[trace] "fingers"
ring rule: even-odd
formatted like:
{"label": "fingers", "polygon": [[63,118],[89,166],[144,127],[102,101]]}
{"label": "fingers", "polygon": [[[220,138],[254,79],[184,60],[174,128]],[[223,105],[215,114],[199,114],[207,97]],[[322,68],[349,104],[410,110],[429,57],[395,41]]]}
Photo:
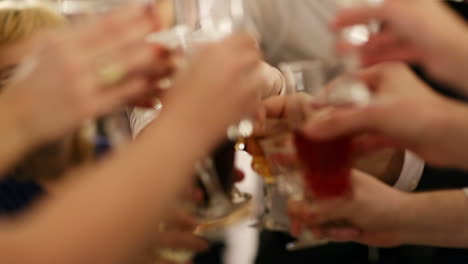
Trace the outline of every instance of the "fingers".
{"label": "fingers", "polygon": [[342,219],[347,210],[346,201],[342,201],[343,200],[339,199],[334,200],[327,200],[310,202],[304,201],[290,201],[288,205],[288,212],[291,218],[303,223],[294,223],[297,225],[293,227],[295,232],[300,231],[303,227],[299,225],[304,225],[311,228],[316,228],[321,225],[326,223],[331,222]]}
{"label": "fingers", "polygon": [[379,150],[387,148],[398,148],[399,144],[389,137],[383,135],[372,133],[367,133],[369,134],[364,134],[354,138],[353,141],[353,154],[357,156],[364,156]]}
{"label": "fingers", "polygon": [[355,241],[359,240],[361,233],[362,232],[358,229],[353,227],[337,227],[333,228],[328,228],[330,229],[324,228],[320,229],[320,232],[323,237],[325,237],[330,240],[338,242],[344,242]]}
{"label": "fingers", "polygon": [[410,45],[405,43],[399,43],[392,47],[387,48],[387,50],[382,50],[379,52],[363,53],[361,59],[361,63],[365,66],[369,66],[385,62],[398,61],[402,61],[410,63],[415,63],[419,61],[422,55]]}
{"label": "fingers", "polygon": [[267,118],[278,119],[284,118],[286,113],[287,97],[283,96],[276,96],[270,98],[263,101],[263,106],[265,110],[266,116]]}
{"label": "fingers", "polygon": [[389,30],[385,30],[375,34],[371,35],[369,41],[360,47],[361,52],[374,53],[376,53],[383,50],[386,50],[392,47],[398,46],[402,41],[402,39]]}
{"label": "fingers", "polygon": [[166,228],[169,229],[174,229],[186,231],[193,231],[197,225],[197,223],[193,217],[189,214],[182,210],[175,209],[170,217],[166,222],[167,224]]}
{"label": "fingers", "polygon": [[[247,115],[250,115],[255,112],[255,109],[257,109],[261,103],[261,93],[257,88],[263,81],[259,76],[259,71],[262,70],[255,66],[260,62],[259,57],[256,51],[252,52],[246,52],[245,57],[240,59],[245,61],[243,64],[238,70],[243,70],[247,75],[241,83],[239,89],[243,89],[243,96],[245,96],[244,107]],[[239,76],[239,72],[234,74],[234,76]]]}
{"label": "fingers", "polygon": [[374,116],[372,106],[366,106],[362,107],[342,108],[330,108],[324,109],[319,112],[313,117],[308,120],[302,130],[306,136],[320,140],[327,140],[343,136],[347,136],[353,134],[367,132],[375,130],[376,126],[373,116]]}
{"label": "fingers", "polygon": [[288,213],[290,220],[290,230],[291,234],[295,236],[299,236],[302,232],[303,230],[303,211],[304,206],[305,206],[303,201],[289,200],[288,203]]}
{"label": "fingers", "polygon": [[390,61],[402,61],[410,63],[415,63],[419,61],[422,56],[419,50],[414,49],[412,45],[399,37],[389,30],[387,30],[371,36],[368,42],[358,47],[345,41],[338,42],[336,46],[337,53],[344,54],[358,51],[361,56],[361,63],[365,66],[369,66]]}
{"label": "fingers", "polygon": [[108,113],[117,107],[124,105],[132,101],[145,92],[147,83],[145,79],[137,78],[121,84],[103,89],[97,91],[96,97],[94,101],[95,103],[96,112],[100,114]]}
{"label": "fingers", "polygon": [[263,80],[263,85],[259,86],[259,87],[261,94],[262,99],[264,99],[268,98],[272,96],[276,96],[280,94],[283,84],[284,81],[281,72],[277,69],[264,62],[262,62],[259,67],[262,69],[261,72],[261,77]]}
{"label": "fingers", "polygon": [[122,10],[116,10],[97,22],[92,22],[85,25],[78,26],[74,33],[68,37],[75,39],[81,39],[72,46],[79,46],[86,51],[86,56],[90,58],[106,54],[117,55],[119,50],[126,47],[131,46],[137,43],[144,45],[146,35],[152,31],[153,25],[151,21],[144,14],[144,10],[141,6],[135,5],[131,5]]}
{"label": "fingers", "polygon": [[186,249],[196,251],[202,251],[207,249],[209,245],[205,240],[199,238],[188,232],[178,231],[168,231],[158,234],[161,236],[157,246],[168,248]]}
{"label": "fingers", "polygon": [[345,9],[338,13],[335,19],[332,23],[332,29],[339,31],[340,30],[349,26],[361,24],[366,24],[370,21],[376,19],[382,21],[385,17],[385,13],[381,7],[361,7],[357,8],[353,8]]}
{"label": "fingers", "polygon": [[228,46],[246,48],[255,50],[260,53],[256,40],[249,34],[245,33],[236,33],[238,34],[233,34],[226,38],[220,42],[220,45],[224,46],[224,45]]}

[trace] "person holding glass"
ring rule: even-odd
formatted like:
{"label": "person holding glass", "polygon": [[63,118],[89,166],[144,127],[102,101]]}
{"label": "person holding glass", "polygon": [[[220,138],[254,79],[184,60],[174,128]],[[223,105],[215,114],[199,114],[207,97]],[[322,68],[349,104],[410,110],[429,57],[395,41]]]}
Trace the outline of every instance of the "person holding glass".
{"label": "person holding glass", "polygon": [[[2,198],[0,200],[0,213],[13,213],[27,206],[48,187],[48,191],[53,191],[51,187],[63,174],[68,169],[91,160],[93,155],[91,139],[85,136],[84,129],[80,128],[73,133],[39,148],[32,153],[13,170],[12,175],[0,182]],[[5,22],[0,27],[0,39],[1,73],[2,78],[0,90],[7,86],[21,62],[33,47],[26,40],[46,30],[56,29],[66,25],[66,19],[51,9],[38,3],[28,3],[4,1],[0,10],[0,19]]]}
{"label": "person holding glass", "polygon": [[[324,118],[311,120],[303,130],[310,138],[323,139],[353,133],[363,133],[368,137],[364,144],[357,147],[371,149],[395,145],[412,149],[432,165],[466,170],[466,150],[463,146],[466,140],[466,103],[443,97],[435,93],[406,66],[400,63],[384,63],[359,72],[357,76],[374,90],[373,103],[366,107],[339,109],[329,112]],[[322,201],[315,204],[293,203],[290,207],[294,219],[306,223],[320,236],[326,236],[339,241],[356,241],[367,244],[389,246],[408,244],[430,245],[467,248],[466,221],[467,198],[464,191],[455,190],[416,194],[408,194],[389,189],[360,172],[354,172],[353,177],[354,196],[349,200]],[[468,33],[465,22],[451,12],[439,2],[425,3],[429,7],[423,12],[415,2],[388,1],[386,5],[376,8],[366,8],[346,10],[341,13],[334,24],[338,27],[366,21],[371,18],[381,19],[390,25],[384,33],[375,36],[368,44],[360,47],[364,61],[374,62],[398,60],[408,60],[421,64],[440,80],[452,85],[452,89],[463,92],[468,80],[463,73],[466,61]],[[446,255],[446,260],[436,256],[435,261],[463,260],[463,251],[458,255]],[[457,36],[443,37],[448,27],[460,32]],[[328,226],[324,223],[337,220],[348,224],[340,226]],[[442,20],[445,26],[427,26],[436,23]],[[429,43],[423,39],[436,39]],[[376,47],[381,51],[377,54]]]}
{"label": "person holding glass", "polygon": [[[154,242],[154,223],[166,215],[171,202],[190,178],[195,161],[206,155],[213,148],[229,126],[256,108],[255,96],[258,79],[250,74],[261,61],[250,37],[239,34],[208,46],[192,59],[174,84],[174,88],[165,98],[166,110],[158,123],[147,129],[150,133],[98,163],[71,171],[69,179],[59,186],[53,196],[43,200],[28,213],[3,221],[0,226],[1,261],[8,263],[125,263],[133,258],[141,248]],[[142,41],[154,27],[154,21],[148,19],[147,10],[138,5],[129,5],[118,9],[102,18],[74,26],[71,30],[42,34],[30,41],[36,48],[23,63],[0,96],[0,123],[4,138],[0,156],[0,170],[2,175],[31,151],[42,144],[58,138],[71,131],[84,121],[98,116],[148,93],[148,75],[159,60],[159,53]],[[183,154],[174,151],[180,143],[186,148]],[[189,130],[197,140],[187,139],[184,134]],[[230,54],[233,50],[245,55],[240,58]],[[206,101],[218,102],[208,108],[203,106]],[[184,89],[189,83],[192,89]]]}
{"label": "person holding glass", "polygon": [[[372,105],[360,108],[340,109],[329,112],[327,117],[309,121],[303,130],[308,137],[320,140],[354,133],[366,135],[373,140],[367,140],[365,145],[356,147],[373,148],[392,145],[402,146],[413,150],[431,164],[443,167],[452,167],[467,171],[468,152],[464,146],[468,140],[466,123],[468,108],[466,104],[444,98],[435,93],[412,73],[408,67],[400,63],[384,63],[362,71],[357,75],[376,91]],[[317,201],[313,203],[295,202],[290,203],[290,213],[295,221],[303,223],[295,226],[299,227],[305,224],[319,237],[327,237],[336,241],[354,241],[367,244],[387,247],[408,244],[461,248],[468,248],[467,222],[468,218],[468,190],[451,190],[411,194],[394,190],[376,181],[366,174],[355,170],[352,174],[353,196],[347,199],[333,199]],[[396,117],[393,113],[411,108],[408,115]],[[344,224],[338,226],[328,224],[337,221]],[[301,232],[300,228],[293,231]]]}
{"label": "person holding glass", "polygon": [[[329,28],[330,21],[337,9],[337,1],[305,1],[284,2],[280,1],[245,1],[246,8],[251,19],[262,37],[262,47],[267,61],[273,65],[278,65],[278,63],[305,60],[318,60],[328,69],[326,79],[333,77],[335,67],[338,63],[338,58],[334,51],[334,35]],[[283,258],[289,261],[301,261],[303,254],[308,254],[311,259],[323,259],[331,263],[338,262],[345,259],[360,259],[358,261],[365,262],[368,258],[368,252],[366,248],[356,245],[334,244],[296,253],[285,252],[284,245],[292,240],[288,236],[277,233],[262,232],[260,251],[258,259],[258,263],[273,261]],[[411,191],[415,189],[423,171],[424,163],[409,151],[405,153],[393,150],[385,150],[359,162],[366,171],[378,176],[388,183],[406,191]],[[270,118],[280,117],[285,112],[280,111],[284,99],[274,98],[266,102],[267,112]],[[271,254],[272,247],[276,249],[275,254]]]}

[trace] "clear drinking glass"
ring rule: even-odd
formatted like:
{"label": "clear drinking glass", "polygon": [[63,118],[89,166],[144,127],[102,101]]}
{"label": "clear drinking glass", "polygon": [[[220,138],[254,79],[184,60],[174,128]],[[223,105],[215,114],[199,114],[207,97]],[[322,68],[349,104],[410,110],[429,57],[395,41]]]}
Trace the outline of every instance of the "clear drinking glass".
{"label": "clear drinking glass", "polygon": [[[360,96],[367,88],[363,82],[355,77],[355,73],[361,68],[358,52],[354,51],[337,57],[339,63],[335,66],[334,75],[341,74],[341,78],[334,81],[332,85],[335,95],[330,95],[336,104],[340,104],[342,100],[347,101],[349,97]],[[336,40],[343,40],[353,46],[358,46],[367,42],[372,35],[380,30],[380,23],[377,21],[372,21],[367,24],[350,26],[344,29],[336,35]],[[331,0],[336,2],[337,10],[362,6],[376,6],[382,4],[383,0]],[[348,89],[350,86],[356,86],[356,89]],[[353,90],[353,94],[349,92]],[[360,101],[358,97],[356,101]],[[329,0],[321,0],[324,1],[331,1]]]}
{"label": "clear drinking glass", "polygon": [[[298,189],[290,188],[291,199],[306,199],[312,202],[316,199],[325,199],[340,196],[346,196],[351,193],[350,180],[350,172],[352,164],[351,149],[351,137],[343,137],[338,139],[320,142],[311,140],[306,137],[300,132],[296,130],[293,141],[296,149],[297,158],[301,165],[301,177],[286,177],[286,181],[290,181],[290,186],[302,186]],[[299,61],[280,64],[280,69],[290,90],[298,94],[304,94],[310,97],[322,107],[352,107],[356,105],[370,103],[370,93],[366,86],[356,79],[348,79],[347,75],[341,76],[327,84],[330,69],[323,61],[317,60],[310,61]],[[325,244],[329,241],[314,239],[313,234],[305,230],[296,241],[287,245],[287,250],[296,250]],[[295,112],[300,117],[293,116],[289,118],[294,122],[293,126],[299,128],[306,119],[318,113],[306,99],[306,105]],[[297,181],[302,178],[302,184]],[[335,85],[338,81],[339,86]]]}
{"label": "clear drinking glass", "polygon": [[[279,67],[284,77],[289,90],[294,94],[303,94],[306,96],[318,96],[322,90],[326,82],[326,69],[324,63],[318,59],[314,61],[302,61],[287,63],[282,63]],[[306,196],[305,186],[307,181],[305,177],[305,173],[302,168],[301,172],[296,171],[292,171],[288,174],[285,174],[283,182],[291,188],[287,189],[290,199],[300,200],[305,199],[312,199]],[[306,230],[301,234],[296,241],[287,244],[287,250],[299,250],[310,247],[323,245],[329,242],[326,240],[315,239],[313,235],[310,231]],[[309,106],[304,105],[290,112],[289,120],[293,122],[292,127],[298,127],[306,120],[308,116],[313,114],[313,111],[309,111]],[[292,136],[292,141],[296,144],[297,134]],[[296,153],[298,160],[300,160],[299,153]],[[303,101],[308,103],[308,100]],[[297,152],[297,144],[296,151]]]}
{"label": "clear drinking glass", "polygon": [[[217,41],[228,36],[233,33],[244,29],[244,18],[243,0],[225,0],[221,1],[205,0],[175,0],[175,8],[177,20],[188,27],[189,31],[187,41],[187,53],[196,52],[198,45],[209,42]],[[234,193],[226,193],[220,188],[213,188],[219,185],[219,178],[227,175],[220,175],[213,167],[213,159],[207,158],[198,167],[200,178],[203,185],[209,193],[210,205],[205,213],[212,216],[219,214],[219,218],[223,219],[242,210],[249,205],[250,197],[246,194],[241,194],[234,189]],[[242,121],[240,126],[237,126],[239,133],[245,132],[246,126]],[[241,203],[235,203],[240,197]]]}

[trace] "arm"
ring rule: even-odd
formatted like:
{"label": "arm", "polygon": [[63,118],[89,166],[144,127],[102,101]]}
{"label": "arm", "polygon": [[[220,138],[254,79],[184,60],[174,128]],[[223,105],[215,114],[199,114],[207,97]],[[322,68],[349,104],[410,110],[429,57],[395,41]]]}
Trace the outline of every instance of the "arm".
{"label": "arm", "polygon": [[[94,170],[76,172],[75,180],[67,183],[48,201],[44,201],[43,206],[20,224],[9,224],[5,223],[1,226],[0,247],[3,252],[11,252],[7,255],[2,253],[2,261],[10,263],[90,263],[119,263],[118,261],[129,257],[143,246],[141,241],[150,241],[154,232],[147,232],[155,229],[165,210],[172,205],[169,201],[175,200],[179,190],[189,178],[193,169],[193,164],[206,153],[211,142],[212,135],[201,128],[197,129],[188,122],[173,122],[174,119],[183,120],[183,113],[173,111],[160,119],[158,123],[148,129],[150,137],[142,138],[134,144],[101,164]],[[190,131],[197,140],[187,137],[185,131]],[[177,150],[182,144],[186,150],[183,155]],[[65,243],[66,238],[73,239],[72,243]]]}
{"label": "arm", "polygon": [[[190,66],[181,70],[179,78],[170,93],[165,97],[166,107],[158,122],[147,128],[148,132],[132,144],[96,166],[80,170],[51,197],[30,214],[21,218],[2,223],[0,227],[0,249],[3,261],[7,263],[122,263],[150,242],[159,221],[169,207],[173,206],[179,191],[193,173],[193,166],[196,161],[208,154],[225,133],[228,126],[254,110],[256,106],[256,88],[259,81],[255,78],[241,78],[241,76],[250,76],[260,61],[258,51],[254,49],[252,39],[244,35],[236,35],[217,43],[213,43],[200,50],[191,60]],[[230,67],[218,67],[230,61]],[[195,89],[183,89],[190,86]],[[185,147],[181,153],[180,146]],[[206,101],[211,102],[208,107]]]}
{"label": "arm", "polygon": [[[353,196],[347,199],[295,203],[291,203],[289,208],[293,221],[305,223],[320,237],[325,237],[338,241],[355,241],[360,243],[378,246],[395,246],[405,244],[410,244],[452,247],[468,247],[468,200],[465,193],[461,191],[448,191],[421,193],[417,194],[411,193],[405,193],[389,187],[368,175],[355,171],[353,175]],[[327,225],[338,221],[347,225]],[[296,233],[301,230],[294,230]]]}
{"label": "arm", "polygon": [[[433,91],[412,72],[407,66],[397,63],[387,63],[368,68],[357,74],[365,83],[376,90],[374,94],[372,103],[364,107],[336,108],[327,112],[326,118],[310,118],[304,129],[311,138],[325,140],[351,134],[371,134],[361,148],[368,149],[378,149],[384,147],[392,147],[409,149],[425,160],[430,165],[467,169],[468,141],[466,134],[468,130],[468,106],[460,102],[443,97]],[[410,93],[406,87],[411,87]]]}
{"label": "arm", "polygon": [[468,200],[466,194],[461,191],[442,191],[440,192],[413,194],[408,197],[400,209],[405,210],[399,213],[402,238],[405,244],[413,244],[437,246],[468,248]]}

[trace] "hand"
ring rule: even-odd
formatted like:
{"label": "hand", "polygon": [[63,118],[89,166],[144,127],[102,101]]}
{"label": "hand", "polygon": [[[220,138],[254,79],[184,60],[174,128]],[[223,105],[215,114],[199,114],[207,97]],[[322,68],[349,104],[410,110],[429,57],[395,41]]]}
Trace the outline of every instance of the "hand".
{"label": "hand", "polygon": [[453,102],[438,95],[434,92],[413,74],[409,68],[402,64],[393,63],[380,65],[362,71],[358,75],[374,92],[371,105],[358,107],[326,109],[308,120],[303,132],[312,138],[324,140],[352,134],[361,135],[356,142],[359,149],[377,149],[385,147],[392,147],[412,150],[428,162],[434,165],[447,166],[466,166],[461,157],[467,157],[462,145],[466,144],[464,123],[466,108],[461,104]]}
{"label": "hand", "polygon": [[401,207],[408,195],[385,185],[374,178],[358,171],[354,171],[352,177],[353,194],[351,198],[346,198],[334,200],[314,201],[309,202],[305,201],[290,201],[289,206],[289,212],[291,219],[292,233],[297,235],[301,232],[303,228],[309,228],[317,238],[326,238],[335,241],[352,241],[377,246],[396,246],[403,243],[404,235],[402,232],[406,232],[402,227],[399,216],[404,213]]}
{"label": "hand", "polygon": [[[174,86],[164,99],[166,113],[172,110],[179,112],[187,123],[193,122],[193,129],[203,127],[206,135],[212,138],[220,138],[225,135],[227,127],[237,122],[254,111],[260,101],[260,95],[258,91],[258,85],[263,81],[259,77],[260,54],[253,39],[249,36],[244,34],[237,34],[219,42],[207,44],[199,49],[193,57],[189,58],[188,65],[179,72],[175,79]],[[218,137],[214,137],[206,131],[214,132]]]}
{"label": "hand", "polygon": [[[288,125],[296,126],[305,123],[308,118],[312,118],[318,111],[309,106],[315,99],[311,96],[305,93],[298,93],[290,96],[276,96],[268,99],[263,102],[262,110],[257,116],[255,128],[255,134],[260,136],[265,135],[278,128],[284,127],[276,124],[278,122],[290,121]],[[395,184],[401,174],[402,160],[405,152],[393,149],[383,149],[378,151],[372,150],[360,151],[356,148],[355,159],[356,167],[372,175],[374,175],[385,182],[391,185]],[[250,151],[248,146],[247,150],[252,154],[256,152]]]}
{"label": "hand", "polygon": [[[414,0],[410,1],[400,0],[386,0],[379,6],[348,9],[339,13],[333,25],[335,29],[339,30],[351,25],[366,24],[374,19],[383,23],[382,31],[370,37],[369,42],[358,48],[362,55],[362,60],[365,65],[369,65],[387,61],[397,61],[401,60],[422,65],[433,77],[456,86],[463,87],[468,93],[468,80],[464,72],[467,67],[468,57],[468,33],[465,22],[448,8],[443,1]],[[343,52],[349,50],[349,44],[339,42],[338,49]]]}
{"label": "hand", "polygon": [[193,217],[181,211],[175,211],[165,222],[166,224],[164,229],[155,236],[154,246],[162,248],[181,249],[190,250],[196,252],[200,252],[207,249],[209,245],[206,241],[192,234],[196,227],[197,223]]}
{"label": "hand", "polygon": [[[36,51],[18,70],[18,75],[2,95],[4,102],[12,106],[12,113],[16,113],[15,121],[21,129],[33,137],[36,144],[57,138],[71,131],[84,121],[101,115],[147,92],[147,77],[152,74],[156,54],[151,46],[145,44],[144,39],[154,26],[154,22],[148,19],[144,14],[145,10],[140,6],[131,5],[116,11],[99,20],[82,24],[62,32],[55,32],[40,36],[35,42]],[[123,75],[115,80],[105,79],[104,73],[100,75],[105,69],[108,73],[107,78],[117,77],[112,75]]]}
{"label": "hand", "polygon": [[135,263],[162,264],[169,264],[173,263],[166,259],[161,259],[159,250],[181,250],[189,252],[201,252],[207,249],[209,245],[206,241],[192,234],[197,224],[191,216],[181,211],[175,210],[164,222],[165,224],[160,231],[156,233],[150,247],[140,254],[137,259],[134,260]]}
{"label": "hand", "polygon": [[270,97],[279,95],[283,87],[283,77],[280,71],[277,69],[264,62],[259,65],[260,70],[259,71],[262,82],[260,83],[259,88],[261,91],[261,98],[266,99]]}
{"label": "hand", "polygon": [[313,97],[305,93],[298,93],[293,95],[283,96],[274,96],[263,101],[259,111],[257,113],[255,120],[255,135],[262,135],[270,133],[275,130],[277,125],[282,123],[294,127],[305,122],[308,116],[312,115],[315,111],[309,107],[313,99]]}

